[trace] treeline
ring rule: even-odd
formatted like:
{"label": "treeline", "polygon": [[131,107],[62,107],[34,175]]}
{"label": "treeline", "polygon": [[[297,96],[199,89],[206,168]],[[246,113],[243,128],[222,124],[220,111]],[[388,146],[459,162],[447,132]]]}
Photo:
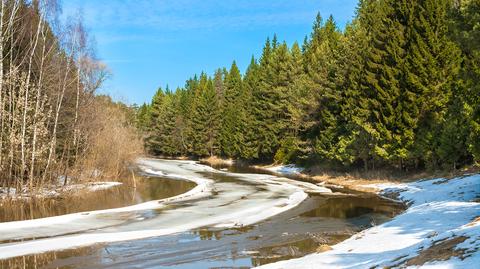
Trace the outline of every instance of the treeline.
{"label": "treeline", "polygon": [[229,70],[219,68],[211,78],[205,72],[188,80],[185,87],[172,91],[159,89],[151,103],[137,108],[137,123],[146,133],[145,142],[151,154],[172,156],[185,155],[202,156],[217,155],[248,160],[273,160],[279,162],[300,162],[321,163],[333,168],[359,166],[369,169],[380,167],[395,167],[401,169],[424,168],[436,169],[442,167],[453,169],[480,159],[480,1],[426,0],[361,0],[354,19],[342,32],[331,17],[324,21],[318,14],[312,32],[301,45],[295,43],[290,47],[285,43],[267,39],[260,60],[253,59],[243,76],[234,61]]}
{"label": "treeline", "polygon": [[[92,175],[115,176],[125,161],[131,158],[131,153],[137,150],[132,128],[122,117],[123,109],[106,97],[94,95],[109,74],[106,66],[96,59],[88,34],[83,26],[81,16],[69,18],[66,25],[62,24],[58,18],[60,7],[56,1],[50,0],[2,0],[0,12],[0,187],[16,187],[19,191],[27,185],[31,188],[55,181],[60,177],[78,180],[92,179]],[[123,137],[127,147],[103,152],[108,145]],[[99,135],[110,136],[108,141]]]}

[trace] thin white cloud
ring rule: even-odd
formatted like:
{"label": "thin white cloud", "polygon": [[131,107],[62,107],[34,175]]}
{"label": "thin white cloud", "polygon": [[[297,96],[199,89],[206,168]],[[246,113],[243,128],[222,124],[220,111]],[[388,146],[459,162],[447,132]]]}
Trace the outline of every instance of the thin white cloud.
{"label": "thin white cloud", "polygon": [[251,27],[269,25],[279,25],[303,23],[312,21],[312,14],[316,13],[317,9],[332,10],[347,2],[351,3],[352,1],[318,1],[311,0],[289,1],[284,0],[274,1],[239,1],[227,0],[221,1],[205,0],[201,1],[187,0],[160,0],[156,1],[138,0],[100,1],[87,0],[75,3],[74,1],[67,5],[68,9],[77,6],[83,7],[87,24],[97,28],[107,28],[112,26],[121,27],[142,27],[168,31],[172,30],[176,31],[181,30],[231,28]]}

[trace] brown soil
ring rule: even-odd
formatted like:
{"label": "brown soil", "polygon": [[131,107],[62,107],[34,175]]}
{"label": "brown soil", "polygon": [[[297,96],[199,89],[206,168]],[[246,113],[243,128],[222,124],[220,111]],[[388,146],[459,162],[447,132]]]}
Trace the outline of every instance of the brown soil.
{"label": "brown soil", "polygon": [[423,265],[428,262],[435,261],[443,261],[448,260],[453,257],[457,257],[462,258],[464,254],[464,250],[460,249],[455,249],[457,245],[463,242],[469,238],[464,236],[463,236],[459,236],[435,242],[432,246],[419,252],[417,256],[406,261],[405,264],[407,266],[419,266]]}

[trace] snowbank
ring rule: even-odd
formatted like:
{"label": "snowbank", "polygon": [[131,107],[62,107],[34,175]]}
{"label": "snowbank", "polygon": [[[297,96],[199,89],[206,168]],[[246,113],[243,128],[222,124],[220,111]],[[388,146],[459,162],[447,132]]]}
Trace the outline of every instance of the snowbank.
{"label": "snowbank", "polygon": [[32,194],[27,187],[23,187],[21,191],[17,192],[16,188],[11,188],[9,189],[4,187],[0,188],[0,200],[8,198],[13,199],[21,199],[25,200],[29,199],[33,196],[36,198],[53,198],[61,196],[65,192],[92,191],[99,191],[109,189],[123,184],[119,182],[88,182],[86,183],[82,183],[74,184],[63,186],[56,186],[44,187],[40,189],[36,192]]}
{"label": "snowbank", "polygon": [[398,193],[401,200],[407,202],[410,206],[406,211],[389,222],[373,227],[358,234],[343,242],[333,246],[331,251],[266,265],[258,268],[368,268],[400,267],[449,268],[477,268],[480,263],[480,222],[478,218],[480,214],[480,204],[477,200],[480,196],[480,174],[448,180],[444,179],[437,179],[397,185],[379,185],[372,186],[383,190],[384,194]]}

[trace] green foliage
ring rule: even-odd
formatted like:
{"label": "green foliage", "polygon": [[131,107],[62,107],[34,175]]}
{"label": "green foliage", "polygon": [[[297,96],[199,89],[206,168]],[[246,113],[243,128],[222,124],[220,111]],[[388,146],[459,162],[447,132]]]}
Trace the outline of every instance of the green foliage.
{"label": "green foliage", "polygon": [[469,138],[467,145],[470,153],[474,156],[476,161],[480,162],[480,40],[480,0],[460,1],[458,8],[452,10],[450,33],[462,51],[463,59],[463,67],[460,71],[461,85],[465,104],[470,112],[470,131]]}
{"label": "green foliage", "polygon": [[242,77],[238,68],[235,62],[233,62],[229,72],[225,79],[225,83],[224,104],[222,114],[222,122],[220,130],[220,141],[223,153],[226,157],[239,157],[241,154],[243,143],[243,132],[245,129],[245,120],[246,116],[244,106],[244,92],[242,82]]}
{"label": "green foliage", "polygon": [[213,155],[218,153],[218,149],[219,147],[217,139],[220,123],[220,109],[216,91],[212,80],[207,78],[205,74],[202,74],[199,86],[199,96],[195,105],[192,118],[193,140],[193,153],[198,156]]}

